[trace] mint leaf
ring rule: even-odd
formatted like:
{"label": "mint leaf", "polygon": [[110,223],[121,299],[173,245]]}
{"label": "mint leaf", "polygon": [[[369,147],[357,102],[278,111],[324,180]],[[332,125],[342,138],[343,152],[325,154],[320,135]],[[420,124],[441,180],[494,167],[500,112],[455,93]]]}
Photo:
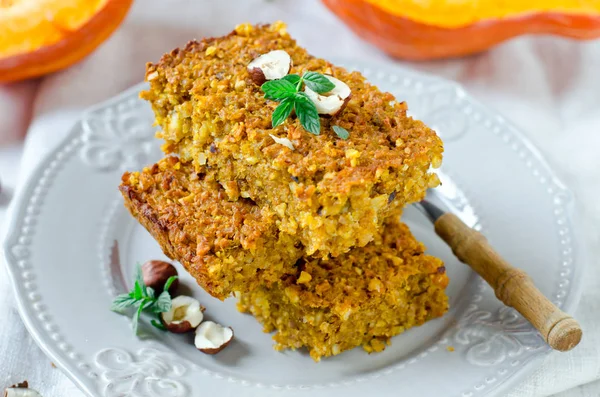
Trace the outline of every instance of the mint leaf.
{"label": "mint leaf", "polygon": [[302,78],[299,75],[295,74],[289,74],[285,76],[281,79],[288,81],[289,82],[295,86],[300,82]]}
{"label": "mint leaf", "polygon": [[154,303],[154,304],[152,308],[153,312],[157,313],[168,312],[172,307],[172,301],[170,295],[167,291],[165,291],[160,294],[158,298]]}
{"label": "mint leaf", "polygon": [[138,263],[136,266],[135,273],[134,278],[135,276],[134,283],[135,281],[139,282],[140,286],[145,286],[145,282],[144,282],[142,269],[140,264]]}
{"label": "mint leaf", "polygon": [[168,278],[164,286],[163,291],[168,291],[171,286],[172,285],[174,281],[178,279],[178,276],[172,276]]}
{"label": "mint leaf", "polygon": [[146,298],[142,301],[141,308],[142,306],[142,310],[144,310],[154,305],[155,301],[155,299],[153,298]]}
{"label": "mint leaf", "polygon": [[143,283],[140,284],[139,280],[136,280],[134,284],[133,297],[133,298],[137,300],[142,299],[145,295],[143,284]]}
{"label": "mint leaf", "polygon": [[294,95],[297,91],[295,86],[287,80],[279,79],[265,82],[261,87],[261,89],[265,94],[265,98],[273,100],[282,100],[289,97]]}
{"label": "mint leaf", "polygon": [[272,115],[272,127],[274,128],[282,124],[289,116],[294,107],[294,97],[288,97],[281,101],[275,110]]}
{"label": "mint leaf", "polygon": [[114,299],[111,306],[111,310],[117,312],[121,313],[127,309],[128,308],[134,305],[137,301],[128,294],[121,294],[114,298]]}
{"label": "mint leaf", "polygon": [[347,140],[349,137],[349,132],[345,129],[342,127],[335,125],[332,127],[337,136],[344,140]]}
{"label": "mint leaf", "polygon": [[150,287],[147,287],[145,288],[146,294],[149,298],[153,298],[155,297],[155,293],[154,289]]}
{"label": "mint leaf", "polygon": [[134,315],[132,323],[132,327],[135,335],[136,334],[137,336],[137,333],[139,321],[140,316],[143,310],[144,305],[140,305],[138,308],[138,309]]}
{"label": "mint leaf", "polygon": [[168,329],[161,323],[163,322],[158,321],[153,319],[152,321],[151,319],[151,325],[163,331],[165,331]]}
{"label": "mint leaf", "polygon": [[335,88],[335,84],[330,81],[327,77],[320,73],[314,72],[307,72],[303,74],[302,78],[307,87],[316,92],[320,94],[328,92]]}
{"label": "mint leaf", "polygon": [[320,135],[320,119],[315,105],[304,92],[297,92],[294,97],[294,108],[302,126],[305,130],[315,135]]}

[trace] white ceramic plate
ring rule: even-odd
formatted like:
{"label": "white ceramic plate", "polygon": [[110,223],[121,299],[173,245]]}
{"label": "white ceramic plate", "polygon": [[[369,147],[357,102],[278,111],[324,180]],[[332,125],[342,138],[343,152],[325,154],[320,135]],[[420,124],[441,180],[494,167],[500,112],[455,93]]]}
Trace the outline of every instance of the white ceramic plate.
{"label": "white ceramic plate", "polygon": [[[141,85],[89,111],[60,146],[41,165],[21,192],[3,249],[24,323],[43,350],[88,396],[206,396],[327,396],[404,395],[466,397],[499,395],[536,366],[549,349],[521,316],[501,305],[482,281],[454,258],[448,248],[434,235],[431,225],[413,208],[404,217],[418,237],[426,243],[430,252],[443,258],[451,278],[449,293],[452,309],[446,316],[393,338],[393,345],[380,354],[368,355],[359,348],[315,364],[305,352],[274,352],[271,339],[252,317],[236,312],[234,299],[221,302],[209,297],[181,270],[183,285],[207,307],[208,317],[234,328],[237,340],[217,356],[206,356],[194,349],[190,336],[176,336],[145,327],[146,338],[134,338],[127,318],[108,311],[112,298],[130,283],[136,263],[163,257],[155,241],[125,212],[117,188],[122,170],[135,170],[160,158],[149,106],[136,97]],[[466,221],[482,230],[494,246],[511,262],[525,269],[548,297],[567,312],[574,312],[580,292],[583,260],[573,214],[573,199],[530,143],[502,117],[480,105],[457,85],[444,80],[388,66],[347,65],[362,72],[374,83],[408,102],[412,113],[440,132],[446,146],[442,188],[450,206]]]}

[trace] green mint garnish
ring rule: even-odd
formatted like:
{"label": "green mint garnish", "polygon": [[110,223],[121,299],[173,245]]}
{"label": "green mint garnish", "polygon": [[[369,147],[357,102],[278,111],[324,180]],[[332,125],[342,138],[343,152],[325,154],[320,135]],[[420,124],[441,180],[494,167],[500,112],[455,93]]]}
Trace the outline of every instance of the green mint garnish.
{"label": "green mint garnish", "polygon": [[288,118],[295,106],[295,102],[293,97],[287,97],[281,101],[281,103],[277,107],[273,113],[272,118],[272,127],[274,128],[284,123],[284,121]]}
{"label": "green mint garnish", "polygon": [[[305,93],[301,91],[304,84],[310,89],[320,94],[326,93],[332,90],[336,85],[321,73],[309,71],[305,73],[301,76],[297,74],[289,74],[280,79],[268,81],[261,85],[261,89],[265,94],[264,98],[280,102],[272,116],[272,127],[274,128],[284,123],[294,110],[303,128],[307,131],[315,135],[319,135],[321,127],[319,115],[315,105]],[[335,132],[343,139],[348,139],[348,132],[342,128],[345,133],[345,138],[334,128]]]}
{"label": "green mint garnish", "polygon": [[267,81],[261,86],[261,90],[265,93],[265,98],[278,101],[282,100],[289,97],[293,95],[297,92],[295,85],[286,80],[279,79],[277,80]]}
{"label": "green mint garnish", "polygon": [[150,324],[157,328],[164,331],[167,331],[167,327],[162,324],[162,322],[152,319]]}
{"label": "green mint garnish", "polygon": [[332,127],[337,136],[344,140],[347,140],[349,137],[349,133],[345,128],[335,125]]}
{"label": "green mint garnish", "polygon": [[117,312],[121,313],[122,312],[128,308],[134,305],[136,301],[137,300],[133,298],[128,294],[121,294],[123,295],[118,295],[113,301],[111,306],[111,310]]}
{"label": "green mint garnish", "polygon": [[175,280],[177,280],[178,277],[176,276],[172,276],[168,278],[167,281],[164,286],[163,291],[168,291]]}
{"label": "green mint garnish", "polygon": [[302,77],[307,87],[316,92],[320,94],[329,92],[335,88],[335,84],[333,83],[323,75],[319,73],[315,72],[306,72]]}
{"label": "green mint garnish", "polygon": [[150,323],[157,328],[165,331],[165,328],[160,321],[160,313],[171,311],[172,301],[168,289],[178,276],[171,276],[165,284],[163,291],[156,298],[156,293],[153,288],[147,287],[144,283],[141,268],[141,266],[137,265],[134,286],[132,290],[128,293],[119,295],[113,299],[111,310],[122,314],[128,309],[132,307],[137,307],[132,319],[132,327],[136,335],[141,314],[145,311],[155,314],[159,321],[153,320]]}
{"label": "green mint garnish", "polygon": [[294,85],[297,85],[302,79],[299,75],[295,74],[288,74],[281,79],[289,82]]}
{"label": "green mint garnish", "polygon": [[159,295],[159,296],[154,303],[153,301],[152,309],[155,313],[159,313],[166,312],[170,311],[172,307],[172,303],[170,295],[167,289]]}
{"label": "green mint garnish", "polygon": [[315,135],[319,135],[321,126],[320,123],[320,119],[315,105],[304,92],[298,92],[293,96],[295,110],[301,124],[305,130]]}

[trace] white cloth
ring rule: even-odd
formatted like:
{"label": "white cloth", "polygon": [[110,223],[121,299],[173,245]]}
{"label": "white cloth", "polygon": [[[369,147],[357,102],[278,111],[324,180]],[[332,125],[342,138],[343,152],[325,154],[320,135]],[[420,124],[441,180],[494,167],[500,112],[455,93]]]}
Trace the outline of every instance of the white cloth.
{"label": "white cloth", "polygon": [[[316,0],[252,0],[226,1],[146,0],[137,1],[122,28],[92,55],[74,67],[41,79],[33,97],[32,117],[22,158],[20,180],[24,180],[38,162],[67,132],[82,109],[108,97],[142,80],[145,61],[158,59],[161,54],[194,38],[219,35],[227,32],[240,22],[266,22],[280,19],[288,22],[291,34],[314,54],[327,58],[340,57],[392,62],[459,81],[476,97],[489,106],[498,110],[522,128],[544,153],[577,195],[586,228],[584,233],[590,246],[587,286],[576,315],[584,327],[584,340],[573,352],[549,355],[540,370],[511,392],[509,396],[546,396],[572,389],[558,395],[564,397],[600,396],[600,383],[591,383],[600,378],[600,275],[597,269],[600,246],[597,226],[600,222],[600,205],[596,204],[600,191],[600,78],[597,71],[600,60],[600,42],[583,43],[554,38],[519,38],[485,53],[462,59],[422,63],[394,62],[375,48],[359,39]],[[0,328],[0,386],[26,379],[46,397],[82,395],[60,371],[54,368],[34,344],[18,318],[8,283],[4,275],[0,281],[0,314],[3,324]],[[17,167],[7,156],[14,156],[19,151],[3,149],[0,153],[0,178],[12,185]],[[0,121],[2,116],[0,94]],[[587,383],[585,387],[571,389]]]}

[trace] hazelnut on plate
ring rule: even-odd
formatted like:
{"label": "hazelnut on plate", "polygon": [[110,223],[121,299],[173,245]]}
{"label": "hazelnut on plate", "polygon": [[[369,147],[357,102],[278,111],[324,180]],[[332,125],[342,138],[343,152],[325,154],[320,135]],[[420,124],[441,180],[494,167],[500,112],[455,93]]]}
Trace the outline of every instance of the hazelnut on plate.
{"label": "hazelnut on plate", "polygon": [[28,387],[28,381],[23,382],[5,389],[4,393],[4,397],[42,397],[40,393],[35,390]]}
{"label": "hazelnut on plate", "polygon": [[172,306],[170,311],[161,313],[161,320],[168,331],[175,333],[183,333],[188,332],[196,328],[203,321],[203,309],[198,300],[188,296],[178,296],[172,300]]}
{"label": "hazelnut on plate", "polygon": [[207,321],[203,323],[196,329],[194,342],[197,349],[206,354],[210,354],[212,355],[217,353],[224,349],[230,343],[234,336],[233,329],[230,327],[226,327],[211,321]]}
{"label": "hazelnut on plate", "polygon": [[[158,260],[151,260],[144,263],[141,268],[143,279],[145,285],[152,288],[159,293],[162,291],[167,281],[170,277],[179,275],[176,269],[172,264],[167,262]],[[172,294],[176,291],[179,283],[178,279],[175,279],[169,288],[169,293]]]}

